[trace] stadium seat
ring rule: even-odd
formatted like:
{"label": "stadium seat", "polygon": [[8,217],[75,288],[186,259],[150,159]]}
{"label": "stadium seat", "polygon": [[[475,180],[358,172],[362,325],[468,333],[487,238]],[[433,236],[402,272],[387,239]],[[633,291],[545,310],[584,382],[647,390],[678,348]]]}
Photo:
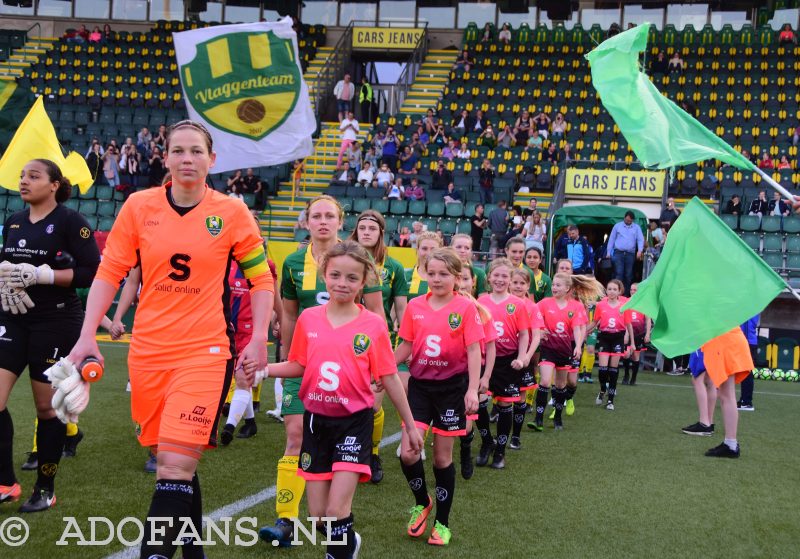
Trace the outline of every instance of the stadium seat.
{"label": "stadium seat", "polygon": [[800,236],[796,235],[789,235],[786,239],[786,252],[791,253],[800,254]]}
{"label": "stadium seat", "polygon": [[395,200],[390,200],[389,209],[390,212],[395,215],[402,215],[408,213],[408,202],[405,200],[401,200],[393,199]]}
{"label": "stadium seat", "polygon": [[359,214],[365,210],[370,209],[371,203],[370,199],[365,197],[363,198],[357,198],[353,200],[352,211]]}
{"label": "stadium seat", "polygon": [[426,202],[423,200],[413,200],[408,202],[408,214],[415,216],[420,216],[425,215],[426,211]]}
{"label": "stadium seat", "polygon": [[787,233],[800,233],[800,218],[796,217],[788,217],[784,218],[783,225],[783,231]]}
{"label": "stadium seat", "polygon": [[730,214],[723,214],[721,217],[723,222],[727,224],[731,229],[735,230],[738,228],[739,216]]}
{"label": "stadium seat", "polygon": [[450,204],[446,204],[445,211],[446,216],[454,218],[460,218],[464,216],[464,205],[459,203],[452,203]]}
{"label": "stadium seat", "polygon": [[764,235],[763,240],[763,252],[783,252],[783,238],[782,234],[778,233],[769,233]]}
{"label": "stadium seat", "polygon": [[765,232],[777,232],[781,231],[781,224],[782,218],[779,216],[764,216],[761,220],[761,230]]}
{"label": "stadium seat", "polygon": [[798,368],[798,344],[797,340],[790,338],[777,338],[774,343],[774,368],[778,368],[786,370]]}
{"label": "stadium seat", "polygon": [[757,216],[741,215],[739,222],[739,228],[743,231],[756,231],[760,230],[760,223],[761,219]]}
{"label": "stadium seat", "polygon": [[445,211],[445,203],[442,201],[435,202],[428,202],[428,215],[434,217],[440,217],[444,215]]}
{"label": "stadium seat", "polygon": [[742,240],[752,249],[759,254],[761,250],[760,243],[760,237],[757,233],[749,232],[745,232],[741,234]]}
{"label": "stadium seat", "polygon": [[779,253],[766,253],[761,256],[767,264],[775,270],[779,271],[783,269],[783,255]]}

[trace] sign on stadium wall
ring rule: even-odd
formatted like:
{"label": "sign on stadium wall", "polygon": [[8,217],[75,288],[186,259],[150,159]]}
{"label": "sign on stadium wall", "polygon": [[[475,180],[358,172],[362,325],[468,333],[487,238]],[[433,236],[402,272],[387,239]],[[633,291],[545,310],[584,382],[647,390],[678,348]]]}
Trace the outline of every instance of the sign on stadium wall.
{"label": "sign on stadium wall", "polygon": [[593,196],[613,196],[635,198],[662,198],[664,191],[665,171],[624,171],[577,169],[568,169],[566,173],[565,194],[570,195]]}
{"label": "sign on stadium wall", "polygon": [[352,36],[353,40],[353,49],[372,50],[413,50],[416,46],[420,38],[425,33],[424,29],[418,28],[390,28],[368,27],[354,27]]}

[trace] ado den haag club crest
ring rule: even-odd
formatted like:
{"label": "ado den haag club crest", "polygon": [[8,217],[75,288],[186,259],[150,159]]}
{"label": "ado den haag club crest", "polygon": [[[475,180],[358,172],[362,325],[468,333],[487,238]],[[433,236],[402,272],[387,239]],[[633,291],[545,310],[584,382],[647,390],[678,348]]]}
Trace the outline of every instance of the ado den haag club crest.
{"label": "ado den haag club crest", "polygon": [[356,334],[353,340],[353,348],[356,356],[358,356],[365,352],[369,347],[371,343],[371,339],[367,335],[363,334]]}
{"label": "ado den haag club crest", "polygon": [[193,60],[180,68],[188,101],[196,111],[217,128],[227,132],[255,140],[260,140],[283,123],[295,108],[300,93],[302,77],[296,62],[292,40],[278,37],[273,31],[232,33],[219,36],[197,45],[197,53]]}
{"label": "ado den haag club crest", "polygon": [[213,215],[206,217],[205,224],[208,231],[214,238],[219,235],[223,228],[224,222],[220,216]]}
{"label": "ado den haag club crest", "polygon": [[448,323],[451,330],[456,330],[461,324],[462,320],[462,316],[459,314],[454,312],[449,314],[448,319]]}

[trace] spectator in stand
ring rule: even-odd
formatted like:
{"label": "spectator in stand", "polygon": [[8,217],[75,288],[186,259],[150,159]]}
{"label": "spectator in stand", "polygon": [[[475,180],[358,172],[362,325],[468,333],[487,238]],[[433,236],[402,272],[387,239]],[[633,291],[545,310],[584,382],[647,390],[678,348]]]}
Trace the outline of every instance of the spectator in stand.
{"label": "spectator in stand", "polygon": [[544,112],[540,112],[535,119],[536,130],[538,130],[539,134],[542,138],[547,139],[549,134],[549,131],[551,120]]}
{"label": "spectator in stand", "polygon": [[248,193],[255,194],[255,210],[263,210],[265,203],[265,195],[266,193],[263,181],[261,180],[260,176],[256,175],[253,168],[247,168],[243,180],[243,193]]}
{"label": "spectator in stand", "polygon": [[551,141],[549,144],[548,149],[544,152],[542,157],[542,161],[547,161],[553,164],[557,164],[559,160],[559,153],[557,152],[555,142]]}
{"label": "spectator in stand", "polygon": [[359,124],[352,112],[348,110],[345,115],[346,118],[340,120],[339,128],[341,135],[341,142],[337,162],[337,168],[342,166],[343,156],[350,145],[357,140],[357,135],[359,132]]}
{"label": "spectator in stand", "polygon": [[533,149],[541,151],[543,144],[543,140],[539,133],[538,129],[532,129],[525,146],[523,151],[528,151],[529,149]]}
{"label": "spectator in stand", "polygon": [[509,219],[508,228],[506,232],[504,244],[506,244],[505,242],[514,237],[521,236],[524,226],[524,219],[522,216],[522,211],[519,205],[514,205],[509,213]]}
{"label": "spectator in stand", "polygon": [[797,39],[792,29],[790,24],[786,23],[782,28],[779,35],[779,44],[782,45],[789,43],[790,44],[797,44]]}
{"label": "spectator in stand", "polygon": [[473,130],[475,124],[475,120],[469,113],[468,109],[462,109],[459,115],[454,118],[450,127],[457,130],[463,135],[469,131]]}
{"label": "spectator in stand", "polygon": [[798,143],[800,143],[800,125],[798,125],[794,130],[792,137],[792,143],[795,147]]}
{"label": "spectator in stand", "polygon": [[680,213],[675,206],[674,198],[668,198],[666,207],[662,211],[660,217],[660,222],[669,226],[679,217]]}
{"label": "spectator in stand", "polygon": [[496,174],[495,169],[489,159],[485,158],[479,170],[479,191],[480,201],[482,204],[493,203],[494,198],[493,193],[494,182]]}
{"label": "spectator in stand", "polygon": [[765,190],[760,190],[757,198],[752,201],[748,212],[750,216],[756,215],[760,217],[765,215],[769,215],[769,205],[766,196]]}
{"label": "spectator in stand", "polygon": [[241,192],[243,188],[243,184],[244,182],[242,170],[236,170],[232,176],[227,179],[227,186],[226,190],[230,192],[233,187],[236,186],[238,191]]}
{"label": "spectator in stand", "polygon": [[419,133],[416,132],[411,136],[411,140],[408,144],[414,154],[418,159],[424,156],[427,150],[426,151],[425,145],[421,142],[420,138]]}
{"label": "spectator in stand", "polygon": [[792,165],[789,161],[786,155],[782,155],[779,162],[777,166],[777,169],[781,170],[788,169],[792,169]]}
{"label": "spectator in stand", "polygon": [[785,217],[789,215],[791,211],[790,203],[788,203],[781,199],[781,195],[776,190],[773,194],[773,199],[769,201],[768,208],[768,214],[772,216],[778,216]]}
{"label": "spectator in stand", "polygon": [[672,73],[683,73],[685,69],[685,64],[676,49],[673,55],[670,59],[668,64],[669,72]]}
{"label": "spectator in stand", "polygon": [[488,122],[486,127],[480,135],[482,143],[481,145],[485,146],[491,149],[495,148],[497,144],[497,139],[494,133],[493,126]]}
{"label": "spectator in stand", "polygon": [[448,159],[449,162],[456,158],[458,151],[455,140],[451,138],[448,142],[448,144],[442,151],[440,156],[444,159]]}
{"label": "spectator in stand", "polygon": [[389,126],[387,129],[382,151],[382,162],[387,164],[393,173],[397,168],[398,150],[400,141],[395,132],[393,127]]}
{"label": "spectator in stand", "polygon": [[382,157],[383,149],[384,144],[386,139],[386,133],[379,129],[373,137],[371,145],[375,151],[375,155],[380,159]]}
{"label": "spectator in stand", "polygon": [[488,225],[491,232],[490,243],[490,260],[502,256],[505,245],[505,240],[509,219],[509,214],[507,210],[507,201],[501,200],[495,209],[488,215]]}
{"label": "spectator in stand", "polygon": [[409,240],[410,246],[416,250],[417,246],[417,240],[419,236],[425,231],[424,225],[420,221],[416,221],[412,223],[412,230],[409,236]]}
{"label": "spectator in stand", "polygon": [[[418,138],[418,141],[424,150],[427,150],[427,146],[430,141],[430,136],[424,126],[418,124],[416,134]],[[420,155],[424,155],[421,152]]]}
{"label": "spectator in stand", "polygon": [[148,186],[156,186],[161,185],[164,178],[165,172],[163,161],[162,150],[157,147],[154,150],[148,161],[149,165],[148,176]]}
{"label": "spectator in stand", "polygon": [[524,218],[531,216],[538,211],[537,209],[538,201],[534,196],[529,199],[529,206],[523,210],[522,214]]}
{"label": "spectator in stand", "polygon": [[467,139],[466,137],[462,138],[460,146],[456,154],[458,158],[467,160],[471,158],[471,151],[468,146]]}
{"label": "spectator in stand", "polygon": [[641,228],[634,221],[635,217],[632,211],[627,211],[622,222],[617,223],[613,228],[608,242],[606,257],[612,258],[614,269],[614,278],[623,282],[625,286],[625,293],[630,294],[630,286],[633,281],[633,272],[635,260],[641,260],[644,249],[644,238]]}
{"label": "spectator in stand", "polygon": [[404,247],[411,248],[411,243],[410,238],[411,234],[408,227],[405,226],[401,228],[398,240],[397,241],[397,247]]}
{"label": "spectator in stand", "polygon": [[560,111],[556,116],[551,125],[551,128],[553,140],[562,139],[566,133],[567,129],[567,122],[565,119],[563,114]]}
{"label": "spectator in stand", "polygon": [[163,150],[166,142],[166,125],[160,125],[156,134],[152,139],[156,144],[159,148]]}
{"label": "spectator in stand", "polygon": [[383,162],[379,170],[375,175],[375,180],[377,180],[377,186],[384,189],[393,183],[395,179],[394,175],[387,164],[388,163]]}
{"label": "spectator in stand", "polygon": [[591,269],[589,244],[585,237],[580,235],[578,227],[574,225],[568,225],[566,232],[561,235],[556,241],[553,260],[554,264],[563,259],[569,260],[573,266],[573,272],[577,274],[586,274],[591,273]]}
{"label": "spectator in stand", "polygon": [[417,173],[416,165],[419,159],[410,146],[406,145],[400,158],[400,168],[398,173],[402,175],[416,175]]}
{"label": "spectator in stand", "polygon": [[370,146],[367,153],[364,157],[364,164],[369,163],[371,168],[374,170],[379,168],[379,157],[377,154],[374,146]]}
{"label": "spectator in stand", "polygon": [[358,96],[361,120],[366,123],[370,123],[373,121],[372,114],[374,102],[374,92],[372,86],[367,79],[366,75],[362,76]]}
{"label": "spectator in stand", "polygon": [[523,110],[517,119],[514,126],[513,133],[516,141],[516,145],[526,145],[531,133],[533,127],[533,123],[529,113],[527,110]]}
{"label": "spectator in stand", "polygon": [[479,109],[476,111],[476,115],[473,121],[473,126],[469,130],[478,132],[482,131],[486,127],[488,123],[485,116],[483,110]]}
{"label": "spectator in stand", "polygon": [[504,23],[498,35],[498,40],[503,44],[508,45],[511,41],[512,37],[510,29],[508,23]]}
{"label": "spectator in stand", "polygon": [[403,185],[402,178],[398,177],[394,180],[396,181],[385,188],[384,199],[388,199],[390,200],[394,199],[401,200],[404,198],[405,189]]}
{"label": "spectator in stand", "polygon": [[418,124],[422,125],[429,136],[433,136],[436,132],[438,128],[438,122],[434,114],[434,110],[429,108],[426,113],[426,115]]}
{"label": "spectator in stand", "polygon": [[774,164],[769,154],[765,149],[762,153],[758,163],[758,167],[763,170],[770,170],[774,168]]}
{"label": "spectator in stand", "polygon": [[419,184],[418,179],[415,177],[411,179],[409,187],[405,191],[405,198],[409,200],[425,200],[425,192]]}
{"label": "spectator in stand", "polygon": [[354,172],[350,167],[348,162],[345,161],[342,167],[337,169],[334,173],[334,177],[333,182],[340,185],[347,186],[352,186],[355,184],[356,176]]}
{"label": "spectator in stand", "polygon": [[734,194],[728,201],[725,209],[723,213],[727,214],[736,215],[742,215],[742,208],[740,196],[738,194]]}
{"label": "spectator in stand", "polygon": [[294,225],[294,230],[307,230],[308,228],[307,218],[305,208],[299,213],[297,221]]}
{"label": "spectator in stand", "polygon": [[129,187],[129,194],[133,192],[138,185],[138,177],[140,173],[140,153],[132,146],[126,146],[120,159],[120,170],[122,174],[120,183]]}
{"label": "spectator in stand", "polygon": [[447,204],[452,204],[456,203],[460,204],[463,203],[460,192],[456,189],[454,183],[450,182],[447,187],[447,191],[443,197],[444,202]]}
{"label": "spectator in stand", "polygon": [[475,213],[470,219],[471,230],[470,234],[472,241],[473,250],[476,252],[480,251],[481,244],[483,236],[483,231],[487,228],[488,220],[484,214],[485,209],[483,204],[477,204],[475,207]]}
{"label": "spectator in stand", "polygon": [[362,165],[362,151],[360,143],[358,141],[354,141],[347,149],[345,155],[346,156],[351,168],[357,173],[360,172]]}
{"label": "spectator in stand", "polygon": [[437,167],[432,176],[432,189],[437,190],[443,190],[447,188],[447,185],[453,181],[453,175],[445,166],[444,162],[440,159],[438,162]]}
{"label": "spectator in stand", "polygon": [[572,151],[572,144],[566,143],[563,150],[563,154],[562,159],[565,163],[568,163],[579,160],[579,154]]}
{"label": "spectator in stand", "polygon": [[104,24],[103,29],[103,42],[108,43],[115,40],[115,36],[109,24]]}
{"label": "spectator in stand", "polygon": [[648,246],[657,249],[661,249],[665,241],[666,237],[665,231],[662,225],[656,221],[651,221],[648,226]]}
{"label": "spectator in stand", "polygon": [[651,60],[650,65],[650,74],[654,76],[657,74],[661,74],[663,77],[669,73],[669,64],[665,57],[664,52],[659,52],[656,58]]}
{"label": "spectator in stand", "polygon": [[85,157],[86,162],[91,174],[94,183],[97,183],[101,171],[103,167],[103,161],[102,157],[103,153],[102,147],[97,141],[93,141],[89,151]]}
{"label": "spectator in stand", "polygon": [[751,153],[746,150],[742,150],[742,155],[758,167],[759,159],[755,153]]}
{"label": "spectator in stand", "polygon": [[147,127],[143,127],[137,135],[137,143],[136,145],[137,149],[146,149],[149,145],[149,144],[153,139],[152,135]]}
{"label": "spectator in stand", "polygon": [[492,42],[493,38],[493,34],[491,25],[488,21],[484,27],[481,37],[481,43],[488,43]]}
{"label": "spectator in stand", "polygon": [[367,187],[372,183],[374,176],[371,163],[369,161],[365,161],[363,167],[359,172],[357,176],[357,182],[359,186]]}
{"label": "spectator in stand", "polygon": [[448,145],[448,138],[444,130],[444,126],[438,125],[429,142],[434,145],[438,149],[443,148]]}
{"label": "spectator in stand", "polygon": [[118,149],[113,144],[109,144],[102,157],[103,161],[103,167],[104,175],[109,185],[113,188],[120,184],[119,171],[119,161],[120,157]]}
{"label": "spectator in stand", "polygon": [[510,125],[506,125],[499,135],[497,139],[497,144],[506,148],[510,148],[514,142],[515,138],[514,133]]}
{"label": "spectator in stand", "polygon": [[338,81],[334,87],[333,94],[337,101],[338,118],[341,123],[347,114],[352,112],[352,101],[355,95],[355,85],[351,82],[351,77],[349,73],[345,73],[342,80]]}
{"label": "spectator in stand", "polygon": [[528,214],[523,227],[522,234],[525,240],[526,250],[532,247],[537,247],[544,253],[544,244],[546,241],[546,225],[542,219],[541,214],[535,210],[532,214]]}
{"label": "spectator in stand", "polygon": [[238,185],[233,185],[230,190],[228,194],[229,197],[241,200],[243,203],[244,201],[244,197],[237,186]]}
{"label": "spectator in stand", "polygon": [[92,31],[89,35],[88,40],[90,43],[94,43],[98,44],[103,40],[103,35],[101,31],[99,26],[95,26]]}
{"label": "spectator in stand", "polygon": [[70,43],[82,44],[87,42],[90,34],[85,25],[81,25],[77,31],[73,30],[68,31],[65,35],[67,42]]}
{"label": "spectator in stand", "polygon": [[457,70],[462,69],[466,72],[469,72],[471,68],[474,63],[474,58],[470,56],[467,48],[464,48],[460,54],[457,58],[452,69]]}

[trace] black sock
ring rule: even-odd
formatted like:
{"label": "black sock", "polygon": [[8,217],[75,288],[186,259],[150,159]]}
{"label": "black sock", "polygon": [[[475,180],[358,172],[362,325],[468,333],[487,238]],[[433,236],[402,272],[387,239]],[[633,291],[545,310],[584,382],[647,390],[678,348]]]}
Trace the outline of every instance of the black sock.
{"label": "black sock", "polygon": [[329,542],[340,542],[345,541],[346,545],[330,545],[326,546],[326,557],[333,559],[349,559],[352,555],[355,548],[355,537],[353,528],[354,520],[352,512],[348,517],[331,522],[330,527],[330,533],[326,534]]}
{"label": "black sock", "polygon": [[520,437],[522,427],[524,422],[525,416],[527,409],[527,405],[524,400],[519,403],[515,403],[513,407],[513,418],[512,437]]}
{"label": "black sock", "polygon": [[560,420],[561,418],[562,412],[566,398],[566,388],[554,388],[553,391],[555,414],[555,418]]}
{"label": "black sock", "polygon": [[617,382],[619,373],[618,368],[614,367],[609,367],[608,370],[609,379],[608,398],[608,402],[611,403],[613,402],[616,392]]}
{"label": "black sock", "polygon": [[603,366],[599,366],[599,371],[600,393],[606,393],[608,388],[607,385],[609,377],[608,368]]}
{"label": "black sock", "polygon": [[474,439],[474,429],[471,429],[467,434],[460,437],[460,444],[462,455],[466,453],[469,457],[471,450],[471,445]]}
{"label": "black sock", "polygon": [[542,419],[549,397],[550,387],[546,386],[539,385],[537,391],[535,400],[536,408],[535,410],[536,414],[536,419]]}
{"label": "black sock", "polygon": [[[142,543],[140,555],[140,559],[148,559],[154,556],[172,557],[176,549],[173,542],[180,533],[183,521],[179,519],[191,516],[193,500],[193,490],[191,481],[181,480],[169,480],[161,479],[156,482],[156,486],[148,513],[148,518],[170,518],[173,526],[168,526],[161,521],[155,523],[155,528],[165,528],[163,535],[159,532],[153,535],[151,522],[146,519],[144,523],[144,536]],[[153,538],[154,544],[147,543]]]}
{"label": "black sock", "polygon": [[483,442],[488,444],[493,439],[490,431],[490,424],[488,407],[490,400],[479,402],[478,415],[476,422],[479,434]]}
{"label": "black sock", "polygon": [[[199,480],[196,472],[192,480],[192,487],[193,493],[192,497],[191,516],[192,521],[199,535],[203,540],[202,523],[202,498]],[[183,559],[204,559],[205,555],[202,546],[193,539],[190,541],[185,542],[182,546]]]}
{"label": "black sock", "polygon": [[[437,504],[435,520],[446,526],[449,526],[449,517],[454,495],[456,470],[452,462],[449,466],[440,469],[433,467],[436,483],[436,488],[435,488]],[[502,418],[502,408],[497,407],[500,413]]]}
{"label": "black sock", "polygon": [[631,360],[627,358],[621,360],[621,362],[624,368],[624,372],[625,378],[628,378],[629,376],[631,365]]}
{"label": "black sock", "polygon": [[513,419],[513,406],[498,406],[497,437],[497,443],[496,452],[503,455],[511,431]]}
{"label": "black sock", "polygon": [[421,505],[427,507],[429,503],[429,496],[427,492],[427,488],[425,478],[425,473],[422,459],[420,457],[414,464],[408,465],[401,460],[401,468],[407,480],[409,486],[415,498],[417,505]]}
{"label": "black sock", "polygon": [[7,408],[0,412],[0,485],[11,486],[17,482],[14,471],[13,462],[13,441],[14,431],[12,418]]}
{"label": "black sock", "polygon": [[577,388],[577,386],[573,386],[567,385],[565,389],[566,391],[566,396],[565,400],[572,400],[576,392]]}
{"label": "black sock", "polygon": [[54,486],[54,480],[63,451],[66,434],[66,425],[56,417],[48,419],[39,418],[36,432],[38,451],[38,472],[36,486],[53,492]]}
{"label": "black sock", "polygon": [[630,381],[631,383],[635,383],[636,381],[640,366],[640,362],[635,360],[632,364],[632,371]]}

